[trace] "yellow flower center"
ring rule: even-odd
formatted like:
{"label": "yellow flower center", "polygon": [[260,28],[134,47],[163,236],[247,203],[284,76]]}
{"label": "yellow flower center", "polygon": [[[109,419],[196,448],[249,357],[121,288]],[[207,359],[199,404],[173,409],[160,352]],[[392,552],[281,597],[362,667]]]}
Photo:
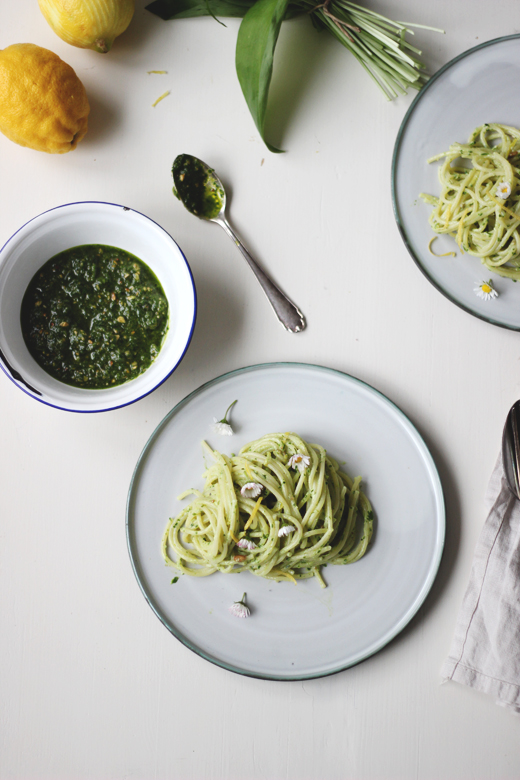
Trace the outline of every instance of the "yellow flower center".
{"label": "yellow flower center", "polygon": [[489,293],[493,290],[492,289],[488,284],[483,284],[481,287],[482,291],[485,293]]}

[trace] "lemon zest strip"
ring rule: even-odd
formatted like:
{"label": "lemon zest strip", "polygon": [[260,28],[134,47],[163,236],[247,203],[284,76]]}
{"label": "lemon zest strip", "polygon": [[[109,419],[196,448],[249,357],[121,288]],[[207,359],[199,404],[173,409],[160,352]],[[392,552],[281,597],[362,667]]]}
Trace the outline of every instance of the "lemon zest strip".
{"label": "lemon zest strip", "polygon": [[250,526],[253,520],[257,513],[263,497],[261,495],[256,502],[251,514],[245,526],[244,527],[244,531],[246,531]]}
{"label": "lemon zest strip", "polygon": [[283,571],[277,568],[273,568],[270,572],[270,575],[272,575],[286,579],[288,579],[294,583],[296,586],[297,582],[295,578],[295,577],[288,572],[287,571]]}
{"label": "lemon zest strip", "polygon": [[520,222],[520,215],[514,213],[511,209],[507,208],[504,204],[494,197],[493,195],[489,194],[489,196],[493,202],[497,205],[516,220]]}
{"label": "lemon zest strip", "polygon": [[438,236],[434,236],[430,241],[428,245],[428,249],[431,254],[436,257],[442,257],[451,256],[456,257],[456,252],[452,251],[447,252],[439,254],[435,253],[432,249],[432,244],[435,239],[439,237]]}
{"label": "lemon zest strip", "polygon": [[161,95],[152,105],[152,107],[155,107],[156,105],[170,94],[170,91],[167,91]]}

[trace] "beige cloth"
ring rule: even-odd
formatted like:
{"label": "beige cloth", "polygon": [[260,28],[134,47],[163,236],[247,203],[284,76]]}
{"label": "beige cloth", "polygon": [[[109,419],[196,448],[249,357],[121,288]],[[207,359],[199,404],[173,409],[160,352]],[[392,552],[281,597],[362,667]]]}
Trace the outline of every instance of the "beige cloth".
{"label": "beige cloth", "polygon": [[500,454],[491,477],[485,497],[488,514],[475,551],[469,584],[461,606],[449,655],[442,666],[441,675],[445,680],[453,680],[494,696],[499,704],[520,714],[520,503],[508,489]]}

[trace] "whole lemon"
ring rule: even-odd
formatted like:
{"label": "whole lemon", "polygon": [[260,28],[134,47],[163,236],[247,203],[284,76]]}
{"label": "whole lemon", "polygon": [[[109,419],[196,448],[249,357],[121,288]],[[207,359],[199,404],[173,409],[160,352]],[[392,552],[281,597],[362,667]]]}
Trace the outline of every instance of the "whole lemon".
{"label": "whole lemon", "polygon": [[134,14],[134,0],[38,0],[41,11],[49,24],[56,34],[66,42],[77,47],[91,49],[103,53],[108,52],[112,46],[114,39],[127,29]]}
{"label": "whole lemon", "polygon": [[84,86],[72,68],[51,51],[30,43],[12,45],[0,51],[0,131],[17,144],[50,153],[64,153],[74,149],[87,132],[90,107]]}

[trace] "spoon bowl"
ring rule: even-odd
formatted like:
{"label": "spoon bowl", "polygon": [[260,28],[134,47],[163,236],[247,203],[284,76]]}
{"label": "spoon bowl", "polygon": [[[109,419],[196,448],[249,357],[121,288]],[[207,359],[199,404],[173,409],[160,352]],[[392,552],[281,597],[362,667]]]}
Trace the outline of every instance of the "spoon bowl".
{"label": "spoon bowl", "polygon": [[240,251],[261,285],[279,320],[288,331],[295,333],[301,332],[306,326],[305,320],[299,308],[291,301],[259,266],[229,223],[226,217],[226,193],[221,181],[213,169],[201,160],[191,155],[181,153],[174,161],[172,168],[174,183],[174,193],[190,213],[202,219],[214,222],[220,225]]}
{"label": "spoon bowl", "polygon": [[505,475],[510,491],[520,500],[520,401],[516,401],[512,406],[507,416],[502,438],[502,456]]}
{"label": "spoon bowl", "polygon": [[218,217],[225,212],[226,202],[226,194],[223,186],[215,171],[202,161],[191,155],[183,154],[176,157],[172,167],[172,173],[174,181],[174,192],[189,212],[202,219],[217,221]]}

